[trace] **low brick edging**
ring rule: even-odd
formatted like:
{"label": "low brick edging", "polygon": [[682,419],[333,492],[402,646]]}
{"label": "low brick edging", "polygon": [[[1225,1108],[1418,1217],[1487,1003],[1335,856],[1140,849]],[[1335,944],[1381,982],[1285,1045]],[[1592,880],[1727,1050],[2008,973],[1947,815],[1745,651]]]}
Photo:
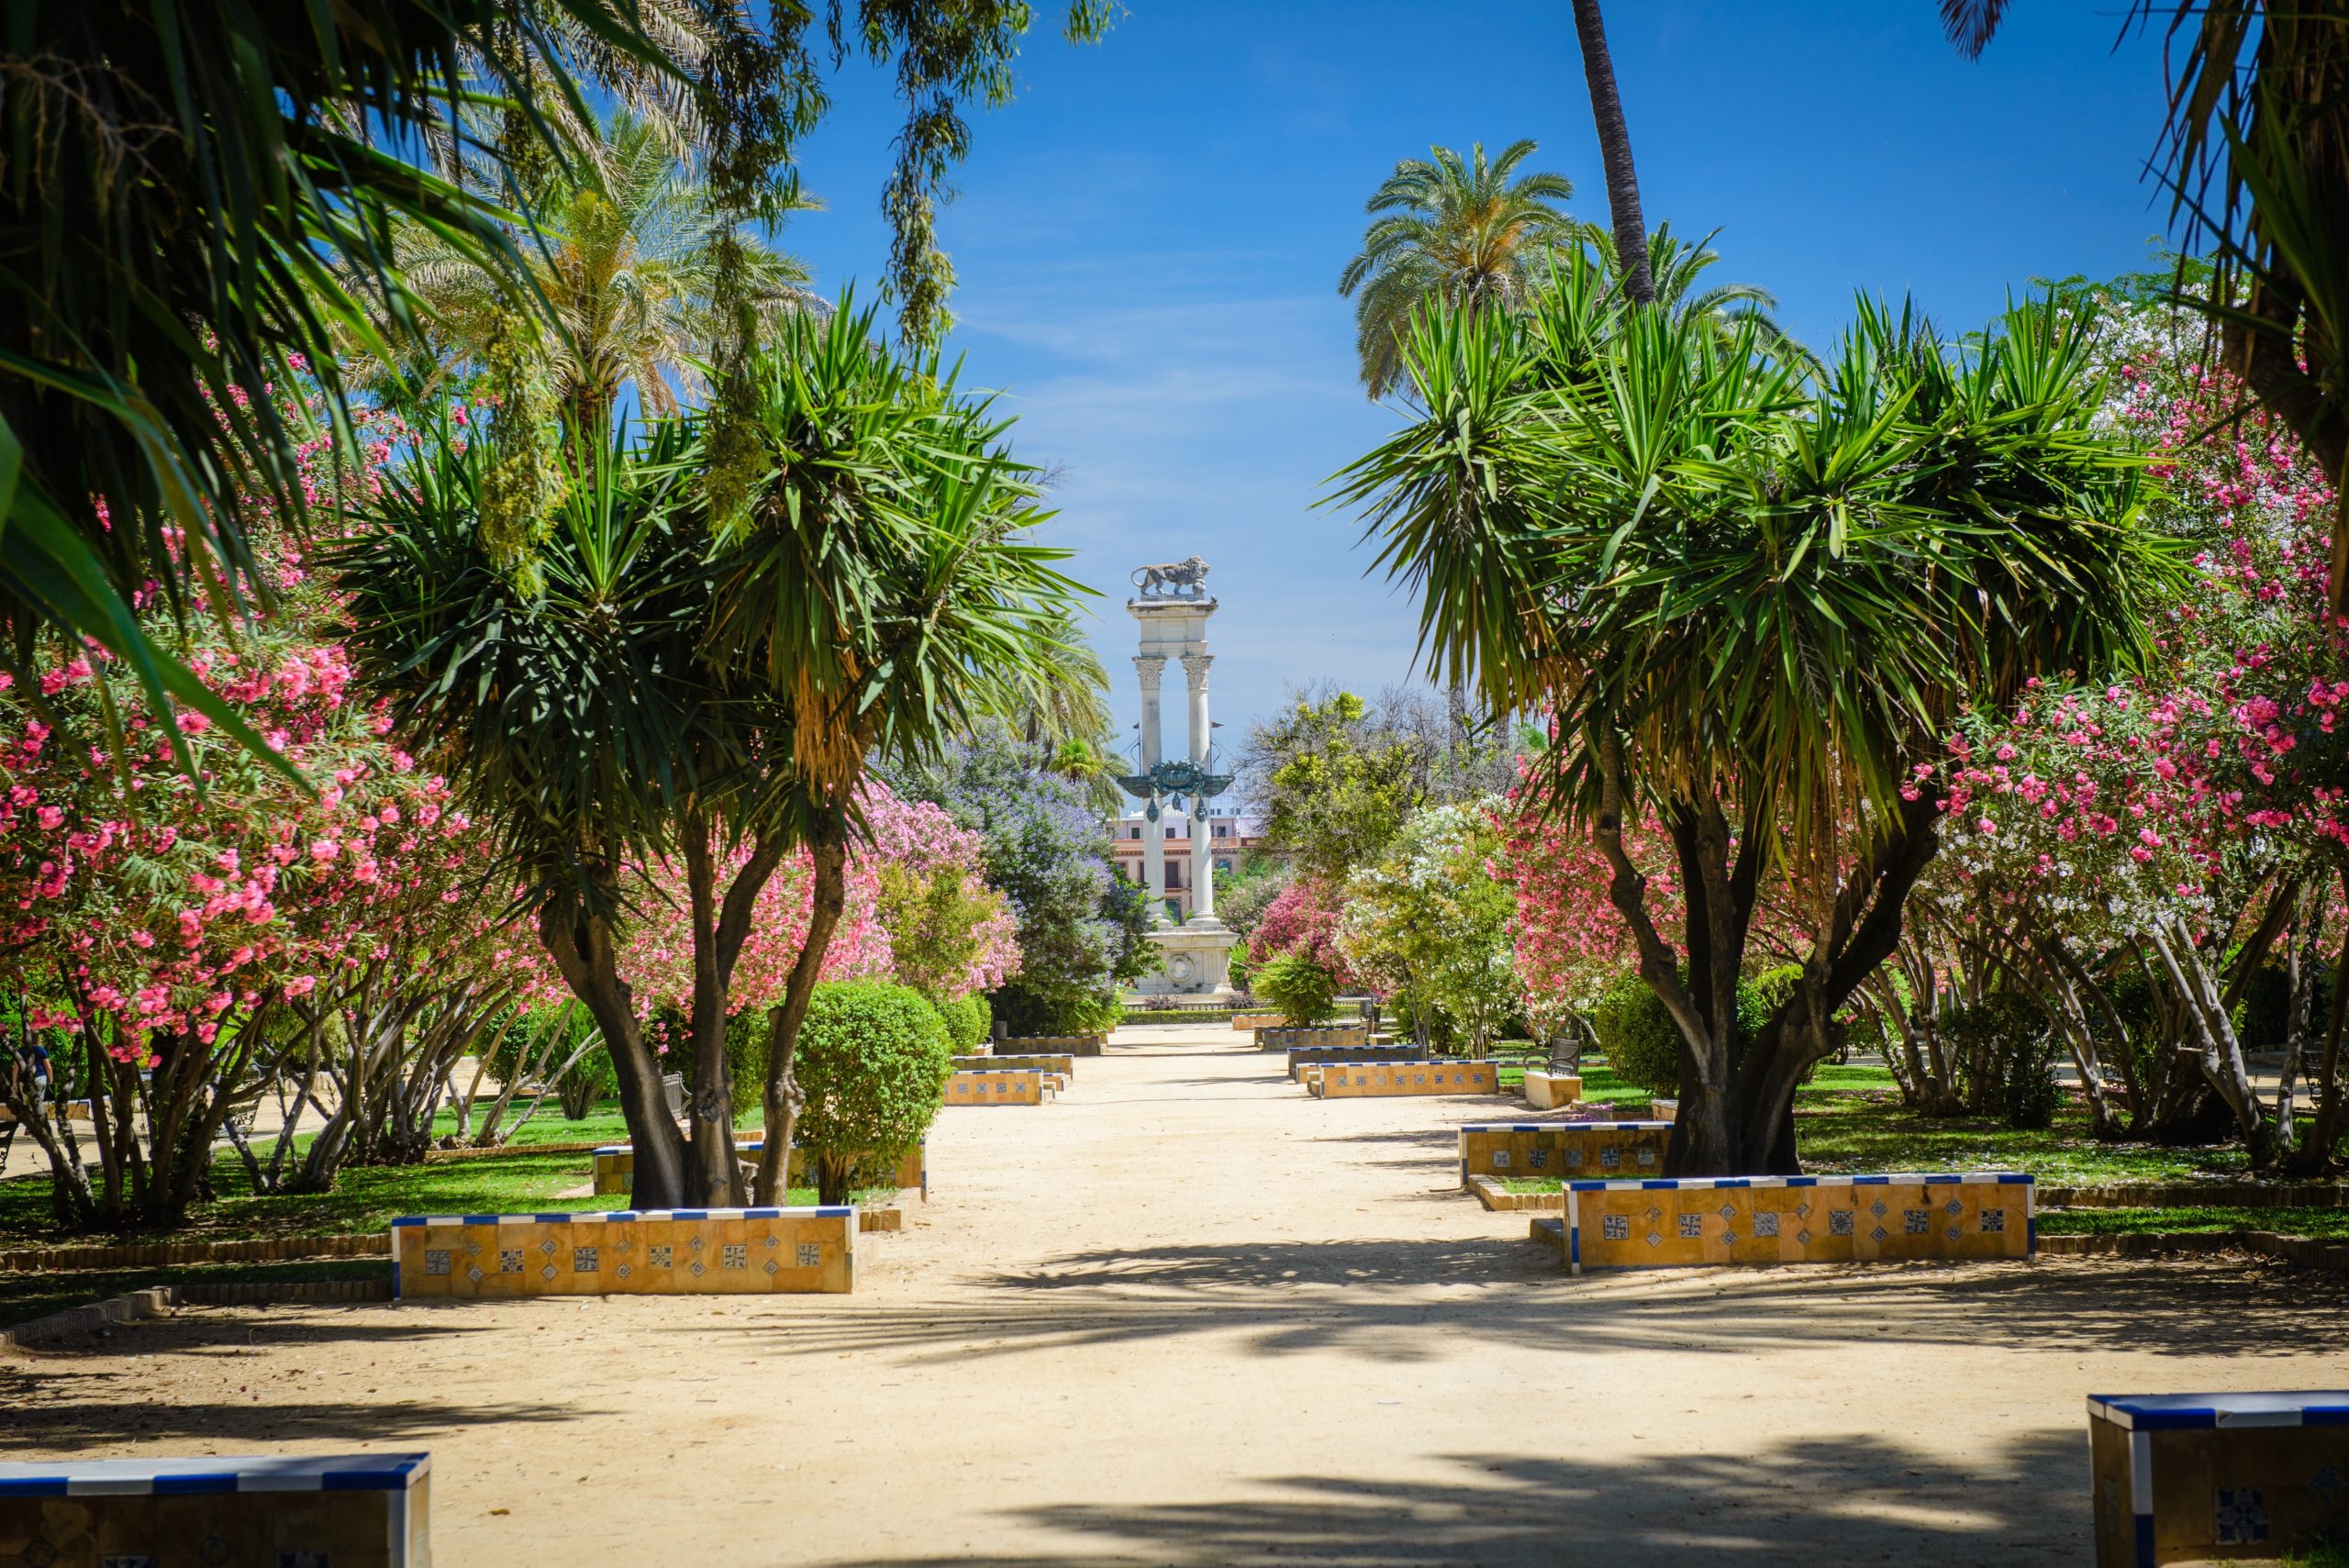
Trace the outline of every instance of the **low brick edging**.
{"label": "low brick edging", "polygon": [[0,1350],[33,1350],[87,1332],[171,1317],[180,1307],[194,1305],[222,1306],[390,1301],[392,1283],[387,1279],[262,1282],[201,1282],[148,1287],[0,1329]]}
{"label": "low brick edging", "polygon": [[2277,1208],[2281,1207],[2349,1207],[2349,1184],[2325,1182],[2296,1184],[2186,1183],[2143,1183],[2071,1186],[2047,1186],[2041,1189],[2041,1206],[2087,1208],[2194,1207]]}
{"label": "low brick edging", "polygon": [[0,1251],[0,1272],[78,1272],[204,1263],[291,1262],[319,1258],[386,1257],[391,1251],[389,1234],[378,1232],[356,1235],[300,1237],[245,1240],[101,1244]]}
{"label": "low brick edging", "polygon": [[2242,1252],[2309,1267],[2349,1272],[2349,1240],[2288,1236],[2266,1231],[2231,1230],[2201,1232],[2146,1232],[2075,1235],[2040,1235],[2037,1243],[2040,1253],[2062,1256],[2100,1256],[2142,1257],[2176,1253]]}
{"label": "low brick edging", "polygon": [[1554,1192],[1512,1193],[1501,1182],[1488,1175],[1476,1175],[1470,1178],[1470,1186],[1486,1209],[1496,1211],[1539,1210],[1562,1211],[1564,1207],[1564,1189]]}
{"label": "low brick edging", "polygon": [[610,1140],[549,1142],[528,1144],[511,1144],[480,1148],[466,1146],[426,1151],[424,1158],[428,1163],[474,1159],[488,1159],[544,1154],[562,1154],[592,1151],[606,1145]]}

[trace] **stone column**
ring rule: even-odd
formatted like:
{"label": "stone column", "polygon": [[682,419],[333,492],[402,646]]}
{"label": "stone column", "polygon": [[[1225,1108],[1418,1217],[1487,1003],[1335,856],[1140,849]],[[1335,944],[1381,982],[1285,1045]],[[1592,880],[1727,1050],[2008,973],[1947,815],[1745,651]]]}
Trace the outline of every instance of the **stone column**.
{"label": "stone column", "polygon": [[[1162,761],[1161,682],[1166,662],[1164,655],[1144,655],[1134,657],[1141,700],[1141,768],[1146,775]],[[1144,880],[1150,902],[1151,923],[1153,927],[1165,924],[1164,819],[1150,820],[1146,816],[1142,827],[1142,855]]]}
{"label": "stone column", "polygon": [[[1189,758],[1203,770],[1208,766],[1211,746],[1208,676],[1214,656],[1202,651],[1186,651],[1180,655],[1186,671],[1188,696]],[[1212,825],[1208,817],[1208,800],[1194,799],[1190,823],[1193,888],[1191,923],[1214,923]]]}

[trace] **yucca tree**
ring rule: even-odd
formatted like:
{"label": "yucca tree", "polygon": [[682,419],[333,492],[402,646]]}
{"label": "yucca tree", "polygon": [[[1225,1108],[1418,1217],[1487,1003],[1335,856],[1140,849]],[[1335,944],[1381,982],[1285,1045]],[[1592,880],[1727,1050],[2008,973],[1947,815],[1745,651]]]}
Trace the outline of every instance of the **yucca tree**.
{"label": "yucca tree", "polygon": [[[1647,266],[1651,302],[1671,314],[1710,322],[1725,340],[1733,338],[1741,323],[1753,322],[1757,342],[1764,351],[1794,363],[1808,362],[1809,353],[1776,321],[1776,296],[1759,285],[1740,283],[1706,284],[1703,275],[1722,259],[1712,245],[1720,231],[1716,228],[1692,243],[1673,236],[1669,221],[1658,225],[1647,237]],[[1610,231],[1595,225],[1581,225],[1579,232],[1620,289],[1630,296],[1631,284],[1621,269]]]}
{"label": "yucca tree", "polygon": [[[2172,221],[2188,253],[2205,244],[2216,264],[2210,292],[2199,301],[2222,327],[2225,361],[2258,400],[2288,424],[2343,499],[2331,525],[2330,595],[2333,613],[2349,617],[2349,393],[2342,384],[2349,339],[2349,12],[2337,5],[2277,5],[2269,0],[2135,0],[2126,9],[2124,29],[2166,19],[2169,110],[2153,166],[2173,195]],[[2008,0],[1941,0],[1940,12],[1952,41],[1971,59],[1987,48],[2004,17]]]}
{"label": "yucca tree", "polygon": [[[1365,507],[1381,564],[1421,596],[1421,640],[1431,673],[1475,685],[1493,711],[1546,709],[1564,742],[1547,753],[1538,802],[1584,826],[1613,870],[1609,894],[1681,1038],[1683,1098],[1669,1161],[1686,1175],[1797,1170],[1791,1102],[1803,1071],[1837,1048],[1840,1010],[1897,941],[1908,891],[1935,851],[1939,798],[1908,781],[1961,703],[2001,701],[2034,673],[2123,667],[2143,651],[2144,606],[2183,570],[2176,553],[2141,526],[2137,464],[2099,432],[2087,319],[2047,304],[2010,311],[1976,348],[1952,349],[1915,322],[1868,305],[1821,376],[1765,354],[1758,328],[1631,306],[1578,261],[1527,320],[1439,309],[1413,335],[1408,361],[1427,416],[1343,473],[1340,499]],[[1801,915],[1810,945],[1795,994],[1741,1052],[1734,998],[1757,904],[1765,892]],[[1687,914],[1676,945],[1661,931],[1622,834],[1626,816],[1651,816],[1672,842]]]}
{"label": "yucca tree", "polygon": [[1038,703],[1059,668],[1080,587],[1055,568],[1068,552],[1032,543],[1029,532],[1052,516],[1038,504],[1040,472],[1012,458],[1006,443],[1009,422],[960,391],[932,352],[901,356],[876,346],[873,316],[844,305],[827,321],[796,316],[751,364],[750,427],[764,463],[743,514],[722,527],[713,545],[713,615],[704,656],[737,684],[788,705],[793,728],[784,802],[812,857],[814,899],[809,930],[771,1023],[764,1100],[766,1141],[755,1185],[759,1203],[778,1202],[801,1098],[794,1074],[796,1041],[829,943],[844,909],[846,857],[856,828],[855,798],[875,764],[925,762],[983,718]]}
{"label": "yucca tree", "polygon": [[1401,339],[1420,302],[1433,296],[1468,311],[1520,306],[1535,286],[1550,250],[1571,241],[1574,223],[1560,205],[1573,195],[1567,178],[1546,171],[1517,174],[1518,167],[1537,150],[1535,141],[1520,139],[1488,161],[1482,142],[1474,144],[1468,159],[1445,147],[1431,147],[1430,159],[1402,160],[1365,205],[1375,220],[1365,232],[1363,250],[1346,267],[1337,286],[1341,296],[1356,297],[1357,344],[1364,384],[1374,399],[1392,390],[1399,375]]}

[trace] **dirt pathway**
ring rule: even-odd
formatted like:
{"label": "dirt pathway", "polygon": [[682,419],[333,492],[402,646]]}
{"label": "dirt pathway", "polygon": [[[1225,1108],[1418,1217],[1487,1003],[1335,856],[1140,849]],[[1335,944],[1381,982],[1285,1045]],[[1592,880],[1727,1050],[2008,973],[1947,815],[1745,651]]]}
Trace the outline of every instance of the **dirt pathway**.
{"label": "dirt pathway", "polygon": [[1326,1564],[2066,1563],[2090,1561],[2082,1400],[2086,1393],[2349,1385],[2349,1292],[2329,1276],[2199,1263],[2043,1263],[1566,1276],[1516,1216],[1486,1214],[1454,1186],[1453,1124],[1511,1114],[1493,1099],[1311,1101],[1225,1029],[1126,1030],[1052,1107],[946,1111],[931,1142],[932,1198],[902,1235],[867,1237],[854,1296],[191,1311],[79,1351],[0,1366],[0,1453],[11,1458],[373,1445],[432,1451],[437,1557],[443,1568],[540,1564]]}

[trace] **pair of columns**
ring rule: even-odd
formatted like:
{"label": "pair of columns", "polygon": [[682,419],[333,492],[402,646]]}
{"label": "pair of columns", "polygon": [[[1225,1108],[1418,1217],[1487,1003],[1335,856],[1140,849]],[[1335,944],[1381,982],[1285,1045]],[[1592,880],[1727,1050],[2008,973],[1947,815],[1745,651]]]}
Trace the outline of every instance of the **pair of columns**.
{"label": "pair of columns", "polygon": [[[1134,657],[1141,699],[1141,767],[1146,773],[1163,761],[1161,686],[1167,658],[1162,654],[1143,654]],[[1180,653],[1187,685],[1188,760],[1205,771],[1211,743],[1207,677],[1214,657],[1203,651]],[[1195,798],[1190,802],[1192,923],[1213,922],[1212,828],[1206,816],[1206,802]],[[1143,866],[1154,924],[1163,922],[1165,905],[1164,820],[1143,822]]]}

